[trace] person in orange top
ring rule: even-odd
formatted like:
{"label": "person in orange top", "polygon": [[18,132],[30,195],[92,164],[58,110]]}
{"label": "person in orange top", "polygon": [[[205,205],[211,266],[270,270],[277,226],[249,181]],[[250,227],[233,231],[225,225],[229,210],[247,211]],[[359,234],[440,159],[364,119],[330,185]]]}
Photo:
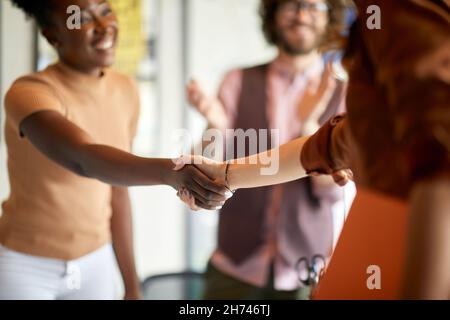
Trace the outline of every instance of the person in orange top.
{"label": "person in orange top", "polygon": [[[198,167],[211,176],[222,177],[231,189],[250,188],[282,183],[311,175],[331,175],[337,183],[344,185],[353,175],[359,189],[399,200],[409,205],[405,264],[400,281],[399,298],[410,299],[450,299],[450,69],[450,1],[428,0],[357,0],[356,4],[360,15],[351,30],[344,60],[344,64],[349,74],[349,84],[347,98],[347,114],[334,117],[312,136],[297,139],[273,151],[279,153],[280,169],[274,176],[260,175],[260,170],[264,165],[257,154],[240,163],[218,163],[205,159]],[[368,29],[365,17],[371,6],[378,6],[381,12],[381,29]],[[187,195],[183,197],[186,202],[191,201]]]}
{"label": "person in orange top", "polygon": [[[114,299],[114,257],[118,261],[125,287],[125,298],[132,299],[141,298],[139,282],[134,264],[131,219],[131,209],[127,186],[166,184],[176,189],[187,188],[196,198],[196,203],[203,208],[210,209],[221,207],[229,194],[226,188],[210,179],[191,165],[176,173],[172,159],[150,159],[135,156],[129,153],[136,129],[139,112],[139,100],[137,87],[131,79],[108,68],[113,64],[118,27],[116,17],[108,2],[103,0],[13,0],[14,4],[36,20],[43,34],[58,53],[59,61],[43,71],[20,78],[10,88],[5,98],[6,123],[5,134],[8,151],[8,166],[11,192],[8,199],[3,203],[0,223],[0,299]],[[66,25],[68,17],[67,8],[76,4],[81,10],[81,24],[79,29],[70,30]]]}

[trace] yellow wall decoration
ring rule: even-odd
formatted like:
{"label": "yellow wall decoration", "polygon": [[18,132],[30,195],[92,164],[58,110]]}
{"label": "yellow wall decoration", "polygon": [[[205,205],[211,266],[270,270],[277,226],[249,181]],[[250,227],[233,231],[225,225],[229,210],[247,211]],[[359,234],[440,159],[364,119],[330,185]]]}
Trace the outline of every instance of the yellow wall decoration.
{"label": "yellow wall decoration", "polygon": [[116,60],[114,68],[129,75],[134,76],[137,74],[140,61],[146,56],[146,41],[143,30],[142,7],[142,0],[109,0],[116,13],[118,18],[120,30],[116,53]]}

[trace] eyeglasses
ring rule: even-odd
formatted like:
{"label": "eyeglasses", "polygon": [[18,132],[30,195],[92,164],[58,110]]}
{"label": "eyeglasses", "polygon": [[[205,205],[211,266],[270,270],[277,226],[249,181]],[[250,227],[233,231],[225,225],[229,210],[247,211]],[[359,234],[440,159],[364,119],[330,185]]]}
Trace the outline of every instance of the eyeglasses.
{"label": "eyeglasses", "polygon": [[289,1],[287,2],[286,2],[280,6],[279,11],[281,14],[290,15],[295,15],[301,10],[305,10],[303,11],[307,12],[312,15],[316,15],[320,13],[327,12],[329,11],[329,7],[326,3],[322,2],[313,3],[304,1]]}

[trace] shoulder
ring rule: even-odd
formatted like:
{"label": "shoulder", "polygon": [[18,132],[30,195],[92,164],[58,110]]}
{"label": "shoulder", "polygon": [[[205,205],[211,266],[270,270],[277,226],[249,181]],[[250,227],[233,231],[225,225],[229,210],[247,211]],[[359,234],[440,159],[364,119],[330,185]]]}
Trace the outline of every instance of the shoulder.
{"label": "shoulder", "polygon": [[46,70],[29,74],[22,76],[15,80],[8,91],[8,93],[12,91],[13,92],[16,90],[35,90],[52,91],[53,89],[49,74],[50,72],[48,68]]}
{"label": "shoulder", "polygon": [[31,99],[36,99],[41,97],[45,97],[51,99],[59,100],[56,91],[56,89],[52,81],[51,70],[51,66],[46,69],[42,71],[33,73],[26,75],[22,76],[15,80],[11,86],[8,90],[5,96],[5,105],[6,107],[13,102],[17,100],[24,101]]}
{"label": "shoulder", "polygon": [[133,105],[139,105],[140,98],[139,89],[138,83],[136,79],[132,77],[112,69],[108,71],[108,78],[109,84],[116,92],[120,92],[123,96],[129,103],[131,100]]}
{"label": "shoulder", "polygon": [[35,112],[43,110],[51,110],[64,114],[64,111],[56,90],[47,76],[46,72],[40,72],[21,77],[14,82],[5,95],[4,105],[7,117],[17,128],[23,119]]}
{"label": "shoulder", "polygon": [[138,86],[137,82],[134,78],[130,76],[120,72],[113,69],[107,70],[109,79],[114,82],[117,86],[119,86],[123,89],[128,89],[137,90]]}
{"label": "shoulder", "polygon": [[223,78],[222,85],[227,84],[229,85],[237,83],[241,81],[242,79],[243,69],[240,69],[236,68],[226,72]]}

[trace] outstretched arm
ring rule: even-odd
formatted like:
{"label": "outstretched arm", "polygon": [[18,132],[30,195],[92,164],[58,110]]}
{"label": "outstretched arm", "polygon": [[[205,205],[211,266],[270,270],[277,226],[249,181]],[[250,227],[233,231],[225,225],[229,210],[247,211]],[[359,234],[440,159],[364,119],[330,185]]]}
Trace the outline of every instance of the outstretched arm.
{"label": "outstretched arm", "polygon": [[303,137],[292,141],[277,148],[245,158],[231,161],[228,170],[226,179],[229,186],[232,190],[244,188],[251,188],[271,185],[280,184],[299,179],[307,176],[306,172],[300,161],[300,155],[304,145],[309,137]]}
{"label": "outstretched arm", "polygon": [[131,154],[109,146],[96,144],[94,140],[84,131],[59,113],[51,110],[44,110],[32,114],[24,119],[20,125],[20,130],[31,142],[35,147],[49,158],[72,172],[85,177],[96,179],[115,186],[152,185],[169,185],[176,189],[187,188],[195,195],[197,205],[207,209],[213,209],[221,205],[225,199],[226,189],[210,179],[194,167],[189,166],[178,172],[173,171],[174,164],[171,159],[154,159],[138,157]]}
{"label": "outstretched arm", "polygon": [[[299,138],[272,150],[247,157],[226,162],[218,162],[198,156],[186,156],[183,162],[193,164],[208,176],[228,185],[231,190],[259,187],[284,183],[305,177],[309,174],[314,175],[328,174],[332,176],[338,185],[344,185],[353,177],[348,165],[349,161],[346,151],[350,141],[346,139],[345,121],[337,122],[333,119],[312,136]],[[334,164],[339,162],[339,167]]]}

